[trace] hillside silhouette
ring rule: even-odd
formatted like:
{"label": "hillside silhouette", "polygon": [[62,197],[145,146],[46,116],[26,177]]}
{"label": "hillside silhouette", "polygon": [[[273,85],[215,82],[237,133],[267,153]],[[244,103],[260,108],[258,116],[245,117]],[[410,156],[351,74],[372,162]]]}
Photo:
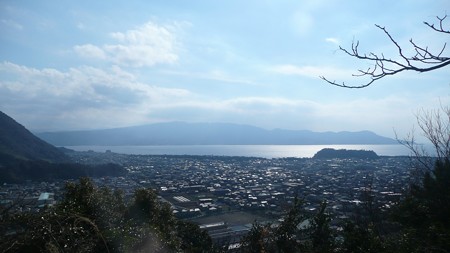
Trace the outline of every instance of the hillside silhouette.
{"label": "hillside silhouette", "polygon": [[62,151],[37,137],[28,130],[26,128],[4,113],[0,111],[0,154],[11,156],[15,158],[27,160],[42,160],[52,162],[62,162],[70,160]]}
{"label": "hillside silhouette", "polygon": [[123,167],[113,164],[103,164],[92,166],[85,165],[72,162],[68,156],[59,149],[33,135],[29,130],[4,113],[0,111],[0,183],[17,183],[27,181],[25,180],[39,181],[43,180],[47,181],[57,179],[71,179],[85,176],[98,177],[108,175],[113,175],[115,176],[122,175],[126,172]]}
{"label": "hillside silhouette", "polygon": [[338,150],[330,148],[326,148],[317,152],[313,157],[313,158],[318,159],[336,159],[334,158],[341,159],[353,158],[362,159],[375,159],[380,157],[373,151],[369,150],[356,150],[338,149]]}

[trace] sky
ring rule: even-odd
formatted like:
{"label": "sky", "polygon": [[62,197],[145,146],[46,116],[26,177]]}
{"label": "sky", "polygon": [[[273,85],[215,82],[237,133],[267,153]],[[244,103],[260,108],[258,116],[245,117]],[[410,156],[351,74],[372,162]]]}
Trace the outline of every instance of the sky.
{"label": "sky", "polygon": [[[253,125],[267,129],[311,130],[316,131],[354,131],[369,130],[387,137],[404,136],[414,128],[417,113],[450,104],[450,66],[427,73],[406,72],[382,79],[363,89],[347,89],[333,86],[321,80],[319,76],[355,85],[366,83],[368,78],[351,76],[359,69],[367,69],[372,64],[351,57],[339,50],[339,45],[350,49],[353,41],[360,43],[360,52],[372,52],[399,59],[397,49],[375,24],[385,27],[403,48],[406,54],[412,53],[409,39],[433,51],[440,51],[445,42],[450,43],[450,36],[430,30],[423,22],[437,23],[436,16],[444,16],[450,12],[450,2],[446,0],[369,0],[365,1],[353,0],[268,0],[116,1],[33,1],[1,0],[0,6],[0,109],[34,132],[111,128],[174,121],[199,122],[222,122]],[[450,55],[450,44],[443,54]],[[445,24],[450,28],[450,17]]]}

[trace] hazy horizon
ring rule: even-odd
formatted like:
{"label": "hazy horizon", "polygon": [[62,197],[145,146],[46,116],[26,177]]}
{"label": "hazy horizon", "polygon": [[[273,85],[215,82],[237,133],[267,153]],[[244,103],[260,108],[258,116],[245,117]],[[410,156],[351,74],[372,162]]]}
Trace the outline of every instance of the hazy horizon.
{"label": "hazy horizon", "polygon": [[228,125],[245,126],[254,127],[269,131],[277,130],[298,131],[308,131],[320,133],[333,132],[331,133],[348,132],[363,132],[368,131],[377,134],[376,132],[366,129],[357,130],[353,131],[344,130],[340,131],[315,131],[308,129],[294,129],[284,128],[272,127],[274,128],[256,126],[256,125],[242,123],[222,122],[204,122],[196,121],[198,122],[190,121],[164,121],[160,122],[148,123],[136,125],[130,125],[115,127],[94,128],[78,129],[69,129],[49,131],[36,131],[29,129],[30,131],[34,133],[57,132],[85,131],[108,130],[114,129],[129,128],[145,126],[160,124],[183,123],[190,124],[219,124]]}
{"label": "hazy horizon", "polygon": [[[450,104],[448,67],[422,74],[407,72],[382,79],[365,89],[353,90],[339,88],[328,84],[318,77],[323,75],[330,79],[355,84],[365,83],[368,79],[352,77],[360,69],[367,69],[371,64],[356,60],[339,50],[339,46],[350,48],[353,41],[359,41],[361,53],[375,52],[395,59],[399,58],[397,49],[375,24],[385,27],[408,55],[413,53],[409,40],[438,53],[448,39],[448,35],[433,31],[422,22],[437,23],[436,16],[444,16],[450,9],[447,0],[427,1],[338,1],[334,0],[306,1],[229,1],[221,2],[199,1],[171,1],[96,2],[14,1],[7,0],[0,3],[0,109],[33,132],[104,129],[174,121],[193,122],[221,122],[250,125],[266,129],[308,130],[317,132],[370,131],[386,137],[405,136],[414,126],[416,113],[421,110],[437,109],[441,105]],[[448,47],[442,55],[449,55]]]}

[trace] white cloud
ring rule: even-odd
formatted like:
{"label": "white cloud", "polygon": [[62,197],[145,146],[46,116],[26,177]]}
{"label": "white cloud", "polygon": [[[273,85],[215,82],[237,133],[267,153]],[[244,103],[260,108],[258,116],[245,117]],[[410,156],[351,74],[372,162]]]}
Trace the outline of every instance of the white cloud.
{"label": "white cloud", "polygon": [[1,19],[0,21],[2,25],[18,30],[23,30],[23,26],[22,25],[18,23],[13,20],[9,19]]}
{"label": "white cloud", "polygon": [[80,30],[85,30],[86,28],[87,27],[83,24],[85,23],[79,22],[76,24],[76,27]]}
{"label": "white cloud", "polygon": [[308,129],[318,131],[371,130],[384,135],[393,136],[393,127],[401,133],[410,130],[414,122],[414,108],[432,106],[436,101],[423,100],[418,104],[418,98],[407,95],[375,99],[364,98],[336,100],[332,101],[293,99],[282,97],[245,96],[226,98],[216,98],[193,93],[184,89],[160,87],[139,81],[136,76],[115,65],[106,70],[85,66],[70,69],[63,71],[50,68],[42,69],[28,67],[4,61],[0,66],[0,107],[7,112],[13,112],[23,118],[28,118],[28,123],[35,130],[103,128],[134,125],[154,122],[178,120],[191,121],[227,122],[256,125],[267,128]]}
{"label": "white cloud", "polygon": [[256,82],[242,78],[236,78],[225,72],[220,70],[214,70],[207,72],[200,72],[202,73],[196,72],[178,71],[166,70],[161,71],[166,74],[178,76],[181,76],[189,78],[201,79],[217,81],[221,82],[237,84],[258,85]]}
{"label": "white cloud", "polygon": [[173,64],[178,60],[177,49],[178,44],[175,32],[180,27],[177,25],[159,25],[152,22],[149,22],[134,29],[123,32],[115,32],[110,34],[113,39],[118,42],[115,44],[106,44],[99,46],[88,44],[75,46],[74,49],[80,56],[93,58],[106,59],[118,65],[138,67],[151,66],[164,63],[169,64]]}
{"label": "white cloud", "polygon": [[221,100],[208,99],[200,100],[187,100],[173,103],[169,106],[160,107],[152,112],[152,116],[167,121],[173,120],[192,121],[207,121],[226,122],[255,125],[269,129],[278,128],[321,131],[354,131],[369,130],[390,137],[394,137],[394,129],[402,134],[408,132],[414,124],[414,118],[412,109],[416,105],[409,99],[392,96],[387,98],[377,99],[359,99],[351,101],[344,100],[326,103],[309,100],[293,99],[278,97],[239,97]]}
{"label": "white cloud", "polygon": [[274,109],[279,108],[295,107],[300,105],[303,106],[305,105],[304,101],[301,102],[297,100],[293,100],[279,97],[239,97],[233,99],[223,101],[226,107],[244,108],[253,108],[263,112],[266,108],[270,108]]}
{"label": "white cloud", "polygon": [[340,44],[340,42],[337,38],[329,37],[330,38],[326,38],[325,41],[333,44],[338,45]]}
{"label": "white cloud", "polygon": [[295,32],[302,36],[309,34],[312,30],[316,24],[320,24],[322,21],[323,12],[321,11],[324,5],[329,5],[330,1],[315,0],[313,1],[299,1],[298,4],[297,10],[295,10],[291,18],[291,22],[293,26]]}
{"label": "white cloud", "polygon": [[312,29],[314,22],[314,20],[312,16],[308,13],[304,11],[298,11],[293,15],[292,20],[295,31],[301,35],[304,35],[308,33]]}
{"label": "white cloud", "polygon": [[75,52],[78,54],[83,57],[89,58],[106,59],[106,55],[104,51],[100,48],[94,45],[90,44],[85,44],[83,45],[78,45],[74,47]]}
{"label": "white cloud", "polygon": [[273,66],[270,70],[277,73],[287,75],[295,75],[308,77],[313,78],[319,78],[320,76],[324,76],[332,78],[345,79],[351,78],[353,71],[348,69],[344,69],[327,66],[298,66],[287,64],[283,65]]}
{"label": "white cloud", "polygon": [[98,127],[126,125],[145,123],[148,118],[148,114],[157,108],[163,107],[177,101],[182,101],[194,95],[184,89],[161,87],[140,82],[131,74],[116,66],[106,70],[86,66],[71,68],[66,71],[61,71],[49,68],[45,69],[32,68],[4,61],[0,66],[0,74],[3,78],[0,82],[0,107],[15,110],[22,114],[27,113],[31,115],[37,113],[42,116],[41,122],[33,127],[38,128],[44,128],[51,121],[70,129],[78,127]]}

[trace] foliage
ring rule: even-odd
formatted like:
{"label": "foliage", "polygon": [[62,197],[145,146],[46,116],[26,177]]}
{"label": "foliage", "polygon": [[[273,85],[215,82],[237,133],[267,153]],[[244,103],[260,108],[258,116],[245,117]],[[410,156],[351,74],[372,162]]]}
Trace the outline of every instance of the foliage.
{"label": "foliage", "polygon": [[402,247],[414,249],[412,252],[448,252],[450,248],[450,162],[448,158],[443,160],[437,160],[433,171],[426,173],[421,185],[412,185],[409,196],[398,206],[394,214],[394,219],[403,225],[402,238]]}
{"label": "foliage", "polygon": [[173,215],[169,205],[157,199],[156,192],[150,189],[137,189],[130,203],[125,203],[123,192],[106,188],[97,188],[89,178],[83,178],[77,183],[67,183],[63,200],[55,207],[48,209],[36,214],[25,214],[1,217],[0,232],[4,237],[0,245],[0,251],[5,252],[150,252],[211,252],[213,248],[211,240],[206,232],[200,230],[198,226],[187,222],[177,220]]}
{"label": "foliage", "polygon": [[416,142],[413,134],[400,142],[410,149],[414,156],[415,168],[413,179],[409,192],[405,199],[397,206],[393,213],[393,218],[402,225],[402,229],[399,234],[398,247],[403,252],[450,252],[450,156],[450,107],[442,105],[439,109],[428,111],[423,110],[416,116],[418,125],[424,137],[430,141],[434,149],[434,154],[430,154]]}
{"label": "foliage", "polygon": [[77,179],[81,177],[120,176],[126,174],[126,170],[122,167],[116,164],[85,165],[76,163],[53,163],[42,160],[24,160],[0,153],[0,183],[22,183],[27,180],[38,181],[49,181],[59,179]]}
{"label": "foliage", "polygon": [[336,247],[335,238],[334,232],[331,230],[330,225],[331,219],[326,212],[327,202],[323,201],[321,205],[317,214],[313,218],[311,223],[310,231],[311,229],[310,235],[312,244],[312,248],[313,248],[315,252],[327,253],[328,252],[333,252],[335,247]]}
{"label": "foliage", "polygon": [[347,253],[367,253],[390,252],[385,249],[385,245],[379,236],[375,231],[372,223],[367,226],[365,226],[360,223],[348,221],[344,226],[343,233],[343,241],[340,247],[340,252]]}
{"label": "foliage", "polygon": [[278,248],[279,252],[299,252],[304,246],[301,241],[304,239],[304,233],[303,229],[298,226],[306,219],[301,209],[303,202],[296,197],[294,201],[293,205],[288,212],[281,223],[277,228],[274,233],[276,247]]}
{"label": "foliage", "polygon": [[180,220],[177,220],[176,226],[176,230],[181,241],[180,249],[184,252],[210,252],[214,250],[212,247],[212,241],[210,237],[206,231],[200,230],[199,226],[189,222]]}
{"label": "foliage", "polygon": [[[242,246],[242,252],[256,253],[261,252],[333,252],[336,247],[335,243],[336,239],[334,234],[331,230],[329,224],[331,220],[326,211],[327,202],[323,202],[317,214],[309,217],[302,211],[303,202],[296,197],[293,204],[289,209],[280,224],[276,225],[270,223],[263,225],[257,222],[253,224],[251,229],[241,242]],[[311,225],[305,225],[309,223]]]}
{"label": "foliage", "polygon": [[241,248],[242,252],[250,253],[269,252],[274,249],[273,235],[273,231],[272,224],[263,225],[255,221],[252,225],[252,227],[248,234],[242,239],[241,244]]}
{"label": "foliage", "polygon": [[3,252],[109,252],[108,245],[103,236],[99,227],[95,224],[93,220],[77,213],[67,212],[61,212],[53,208],[49,208],[38,213],[25,213],[1,218],[1,224],[3,239],[0,248]]}

